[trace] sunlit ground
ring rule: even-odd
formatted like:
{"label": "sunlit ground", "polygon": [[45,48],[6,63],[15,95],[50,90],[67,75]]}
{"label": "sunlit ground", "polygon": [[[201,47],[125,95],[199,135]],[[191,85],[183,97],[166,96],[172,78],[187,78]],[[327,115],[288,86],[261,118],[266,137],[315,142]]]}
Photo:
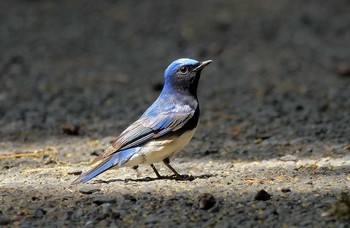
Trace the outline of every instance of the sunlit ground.
{"label": "sunlit ground", "polygon": [[[222,152],[222,158],[218,155],[204,155],[206,151],[199,151],[192,157],[187,154],[193,145],[172,162],[173,166],[182,174],[189,174],[195,177],[195,181],[155,180],[153,171],[147,166],[141,166],[138,171],[128,168],[108,171],[86,184],[75,186],[69,186],[80,172],[88,167],[88,161],[94,157],[89,154],[96,149],[101,148],[110,141],[110,137],[99,140],[83,137],[61,137],[48,140],[39,145],[35,143],[22,143],[2,142],[0,161],[2,170],[0,177],[2,207],[3,217],[18,225],[27,220],[43,225],[50,220],[62,221],[56,224],[104,225],[159,224],[185,224],[222,225],[268,225],[273,221],[280,225],[315,225],[315,218],[323,225],[331,224],[336,225],[346,224],[350,211],[342,197],[342,192],[348,193],[350,184],[350,156],[347,147],[339,148],[344,152],[332,157],[308,157],[293,155],[255,160],[228,159],[227,152]],[[199,210],[198,199],[202,193],[211,193],[216,199],[216,205],[208,210]],[[271,197],[265,201],[255,200],[256,195],[263,188]],[[155,164],[160,172],[164,175],[172,175],[162,164]],[[249,214],[250,220],[243,219],[241,214]],[[94,213],[99,216],[90,216]]]}

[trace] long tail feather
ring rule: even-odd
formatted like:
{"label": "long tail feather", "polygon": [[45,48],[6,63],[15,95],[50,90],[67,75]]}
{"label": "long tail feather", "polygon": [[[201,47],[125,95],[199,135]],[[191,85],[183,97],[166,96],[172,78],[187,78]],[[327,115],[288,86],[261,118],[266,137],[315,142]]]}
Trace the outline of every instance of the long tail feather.
{"label": "long tail feather", "polygon": [[131,156],[135,154],[135,147],[130,149],[118,152],[109,157],[108,157],[101,162],[96,166],[85,172],[72,182],[72,185],[81,184],[79,183],[84,183],[101,174],[116,165],[120,166],[126,163],[131,157]]}

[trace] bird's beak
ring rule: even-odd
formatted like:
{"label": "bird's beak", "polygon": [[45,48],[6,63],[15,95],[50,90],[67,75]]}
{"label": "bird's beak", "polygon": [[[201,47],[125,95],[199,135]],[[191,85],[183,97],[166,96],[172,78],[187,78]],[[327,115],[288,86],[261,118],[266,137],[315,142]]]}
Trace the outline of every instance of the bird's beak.
{"label": "bird's beak", "polygon": [[201,64],[194,69],[193,68],[193,72],[197,72],[201,70],[206,66],[211,63],[212,63],[212,60],[206,60],[208,61],[203,61],[199,63]]}

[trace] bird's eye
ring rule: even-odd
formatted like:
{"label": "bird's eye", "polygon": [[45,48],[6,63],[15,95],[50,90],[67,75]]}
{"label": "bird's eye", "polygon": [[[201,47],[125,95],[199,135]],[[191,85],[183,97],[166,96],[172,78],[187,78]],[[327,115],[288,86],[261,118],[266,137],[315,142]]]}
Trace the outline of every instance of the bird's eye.
{"label": "bird's eye", "polygon": [[185,66],[183,66],[178,70],[183,74],[187,74],[189,70],[189,68]]}

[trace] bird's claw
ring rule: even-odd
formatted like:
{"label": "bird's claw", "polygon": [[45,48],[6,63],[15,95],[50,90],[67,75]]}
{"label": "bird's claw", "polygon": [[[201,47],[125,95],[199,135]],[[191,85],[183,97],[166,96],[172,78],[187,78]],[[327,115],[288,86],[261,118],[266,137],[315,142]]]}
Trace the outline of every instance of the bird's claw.
{"label": "bird's claw", "polygon": [[175,180],[184,181],[193,181],[195,178],[191,175],[172,175],[171,178]]}

